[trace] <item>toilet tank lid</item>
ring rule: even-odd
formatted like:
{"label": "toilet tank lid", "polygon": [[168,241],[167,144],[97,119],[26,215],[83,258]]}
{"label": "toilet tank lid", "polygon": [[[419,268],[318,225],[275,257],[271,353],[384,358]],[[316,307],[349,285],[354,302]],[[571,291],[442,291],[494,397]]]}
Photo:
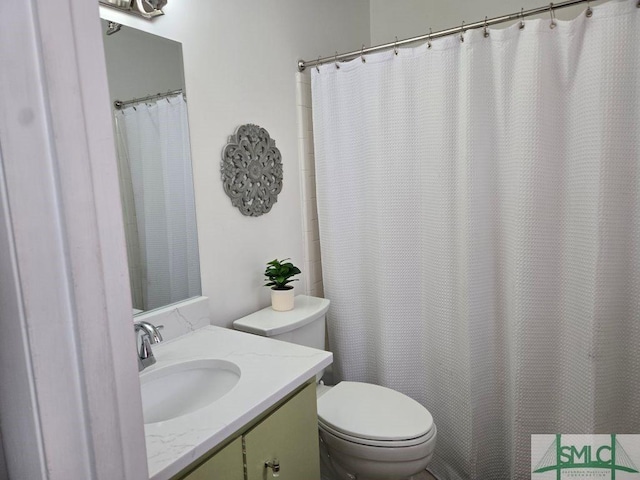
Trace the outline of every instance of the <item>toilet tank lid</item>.
{"label": "toilet tank lid", "polygon": [[327,299],[303,295],[299,295],[295,297],[294,309],[284,312],[274,311],[270,306],[256,312],[233,322],[234,328],[238,330],[269,337],[279,335],[301,327],[314,321],[326,314],[329,307],[330,301]]}

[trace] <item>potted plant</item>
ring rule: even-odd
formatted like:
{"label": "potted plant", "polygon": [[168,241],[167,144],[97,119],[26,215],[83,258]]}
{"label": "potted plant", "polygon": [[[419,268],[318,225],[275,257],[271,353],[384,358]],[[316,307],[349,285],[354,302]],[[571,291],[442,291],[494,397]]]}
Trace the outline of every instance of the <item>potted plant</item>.
{"label": "potted plant", "polygon": [[293,286],[288,284],[299,279],[290,278],[301,273],[300,269],[286,259],[280,260],[275,259],[268,263],[264,273],[267,282],[265,286],[271,287],[271,298],[273,310],[280,311],[287,311],[293,309],[294,305],[294,297]]}

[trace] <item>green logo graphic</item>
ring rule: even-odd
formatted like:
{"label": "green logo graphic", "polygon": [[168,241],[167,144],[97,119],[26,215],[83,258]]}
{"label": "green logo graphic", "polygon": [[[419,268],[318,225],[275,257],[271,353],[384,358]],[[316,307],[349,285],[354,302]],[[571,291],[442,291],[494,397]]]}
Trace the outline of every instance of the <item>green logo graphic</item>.
{"label": "green logo graphic", "polygon": [[612,480],[616,479],[616,471],[622,471],[632,473],[639,473],[637,468],[617,439],[615,434],[607,435],[610,439],[610,443],[604,443],[597,445],[583,445],[561,444],[561,434],[556,434],[555,439],[546,451],[542,458],[534,468],[533,473],[542,473],[556,470],[556,479],[561,480],[562,470],[579,469],[597,469],[609,471]]}

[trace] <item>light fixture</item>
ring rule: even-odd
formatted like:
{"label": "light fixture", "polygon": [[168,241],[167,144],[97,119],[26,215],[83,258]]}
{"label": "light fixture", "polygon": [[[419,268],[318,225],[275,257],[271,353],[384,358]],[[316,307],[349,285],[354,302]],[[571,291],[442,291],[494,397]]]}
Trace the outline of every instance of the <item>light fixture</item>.
{"label": "light fixture", "polygon": [[167,4],[167,0],[99,0],[99,4],[106,6],[150,19],[164,14],[162,8]]}

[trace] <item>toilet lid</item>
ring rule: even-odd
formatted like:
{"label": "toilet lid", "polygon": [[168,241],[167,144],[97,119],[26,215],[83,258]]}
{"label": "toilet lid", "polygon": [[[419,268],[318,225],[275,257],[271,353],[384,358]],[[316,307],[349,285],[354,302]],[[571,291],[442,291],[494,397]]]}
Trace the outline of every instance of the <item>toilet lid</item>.
{"label": "toilet lid", "polygon": [[362,439],[394,441],[407,440],[423,436],[433,429],[433,418],[427,409],[414,400],[399,392],[377,385],[355,382],[341,382],[318,399],[318,417],[321,422],[335,430],[349,436]]}

